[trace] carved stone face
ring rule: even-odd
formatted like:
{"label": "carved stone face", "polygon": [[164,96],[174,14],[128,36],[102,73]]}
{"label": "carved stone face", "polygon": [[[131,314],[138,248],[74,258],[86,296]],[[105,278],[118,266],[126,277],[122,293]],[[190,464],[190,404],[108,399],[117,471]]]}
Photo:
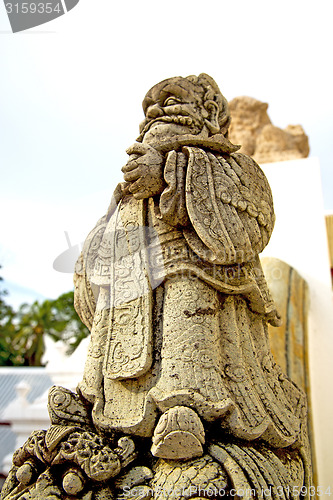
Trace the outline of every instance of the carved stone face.
{"label": "carved stone face", "polygon": [[156,85],[147,93],[143,102],[143,107],[146,118],[140,127],[142,142],[147,143],[153,143],[162,138],[171,137],[188,134],[197,135],[203,131],[205,124],[205,120],[209,115],[203,104],[204,91],[201,86],[195,85],[185,78],[176,77],[163,81]]}

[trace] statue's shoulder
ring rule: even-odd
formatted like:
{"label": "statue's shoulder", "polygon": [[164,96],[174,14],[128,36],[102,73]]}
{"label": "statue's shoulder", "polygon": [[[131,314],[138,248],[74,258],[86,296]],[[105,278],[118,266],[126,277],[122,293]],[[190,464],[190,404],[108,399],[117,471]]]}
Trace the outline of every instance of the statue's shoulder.
{"label": "statue's shoulder", "polygon": [[262,177],[266,177],[258,163],[250,156],[247,155],[243,153],[237,152],[233,152],[235,153],[230,153],[228,156],[233,160],[244,167],[246,166],[255,170],[262,174]]}
{"label": "statue's shoulder", "polygon": [[255,160],[251,157],[242,153],[236,152],[229,155],[229,162],[227,158],[227,160],[244,185],[251,187],[255,182],[256,186],[255,191],[260,190],[264,195],[267,201],[272,202],[272,198],[271,189],[265,174],[261,168]]}
{"label": "statue's shoulder", "polygon": [[[261,168],[253,158],[242,153],[236,152],[228,154],[217,154],[216,157],[218,159],[220,171],[215,170],[217,179],[219,179],[222,186],[221,198],[224,204],[228,204],[234,207],[245,225],[248,226],[248,224],[258,226],[262,238],[258,249],[262,250],[267,243],[269,239],[273,229],[275,221],[273,198],[270,186],[265,174]],[[253,232],[257,235],[257,229]]]}

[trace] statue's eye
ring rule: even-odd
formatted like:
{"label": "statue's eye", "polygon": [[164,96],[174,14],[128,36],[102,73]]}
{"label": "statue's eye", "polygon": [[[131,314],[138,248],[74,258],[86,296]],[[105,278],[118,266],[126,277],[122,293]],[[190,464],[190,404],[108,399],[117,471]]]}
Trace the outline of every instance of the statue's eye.
{"label": "statue's eye", "polygon": [[169,97],[164,101],[164,106],[167,106],[174,105],[178,104],[182,102],[181,100],[173,96]]}

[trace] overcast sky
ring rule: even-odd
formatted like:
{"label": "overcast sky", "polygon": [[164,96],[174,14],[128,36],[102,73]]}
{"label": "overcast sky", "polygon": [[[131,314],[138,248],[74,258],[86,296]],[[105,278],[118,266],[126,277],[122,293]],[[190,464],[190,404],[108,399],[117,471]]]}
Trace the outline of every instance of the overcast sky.
{"label": "overcast sky", "polygon": [[181,0],[164,2],[142,0],[138,1],[80,0],[79,4],[67,14],[42,26],[12,35],[4,6],[0,6],[0,123],[1,187],[0,256],[1,270],[13,303],[35,298],[54,297],[72,288],[72,274],[55,272],[52,262],[71,245],[79,244],[106,209],[115,186],[121,179],[120,169],[126,161],[125,149],[135,141],[142,118],[141,101],[147,90],[158,81],[172,76],[207,73],[215,79],[227,99],[242,95],[248,95],[269,103],[268,113],[274,125],[284,128],[289,124],[301,124],[310,138],[311,156],[318,157],[321,164],[325,210],[333,212],[332,145],[333,88],[332,63],[333,36],[332,32],[333,4],[332,0],[302,1],[230,1],[216,0],[200,2]]}

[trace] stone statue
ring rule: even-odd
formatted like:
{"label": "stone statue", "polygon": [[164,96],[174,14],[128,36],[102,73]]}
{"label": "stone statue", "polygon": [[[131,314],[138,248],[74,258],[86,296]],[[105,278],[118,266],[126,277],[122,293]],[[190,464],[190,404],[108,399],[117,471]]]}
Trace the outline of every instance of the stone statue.
{"label": "stone statue", "polygon": [[170,78],[154,86],[142,101],[145,115],[137,142],[128,149],[129,159],[123,170],[125,182],[118,186],[107,212],[88,236],[75,272],[75,308],[92,333],[83,379],[76,394],[57,386],[50,391],[49,410],[52,424],[49,430],[36,432],[14,457],[13,471],[7,481],[2,499],[13,500],[19,492],[52,489],[56,498],[108,498],[169,497],[182,498],[212,496],[207,491],[213,488],[216,496],[233,496],[232,489],[243,489],[242,497],[263,496],[266,487],[274,497],[307,496],[311,482],[311,469],[307,445],[305,397],[273,360],[268,343],[267,324],[278,325],[280,318],[269,292],[258,256],[269,240],[274,224],[273,202],[269,185],[259,166],[228,140],[230,118],[227,102],[212,77],[203,75]]}

